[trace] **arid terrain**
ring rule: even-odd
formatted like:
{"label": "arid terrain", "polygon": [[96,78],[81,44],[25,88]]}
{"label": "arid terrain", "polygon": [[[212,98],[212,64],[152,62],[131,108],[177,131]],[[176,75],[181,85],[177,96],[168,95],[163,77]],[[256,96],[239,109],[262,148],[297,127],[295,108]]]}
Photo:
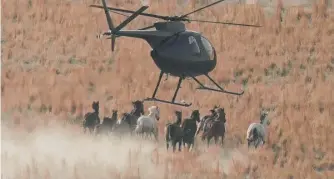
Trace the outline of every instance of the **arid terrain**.
{"label": "arid terrain", "polygon": [[[160,72],[151,58],[149,45],[143,40],[123,37],[117,38],[115,52],[111,53],[109,40],[96,38],[97,34],[107,30],[107,22],[103,10],[90,8],[89,4],[101,4],[100,0],[2,0],[1,5],[1,118],[2,128],[1,163],[2,177],[7,179],[26,178],[100,178],[124,178],[128,179],[143,178],[251,178],[271,179],[278,178],[300,179],[334,178],[334,89],[334,14],[332,5],[327,5],[320,1],[307,7],[283,6],[273,0],[271,8],[252,4],[220,3],[190,16],[190,18],[262,25],[258,28],[199,23],[186,23],[186,28],[202,32],[215,46],[218,58],[217,67],[210,75],[229,90],[239,90],[243,85],[246,90],[244,95],[236,96],[206,91],[197,91],[195,82],[190,80],[184,82],[177,98],[194,104],[188,108],[150,102],[145,103],[145,111],[151,105],[158,105],[161,109],[161,119],[159,123],[160,143],[130,139],[96,139],[82,134],[81,123],[83,114],[92,110],[91,103],[97,99],[100,103],[100,117],[109,116],[114,108],[120,113],[132,110],[131,101],[151,96]],[[199,109],[202,116],[208,114],[213,105],[219,105],[225,108],[227,120],[227,131],[223,148],[213,147],[208,148],[199,141],[192,153],[183,152],[174,154],[166,151],[163,139],[163,129],[166,122],[174,119],[174,110],[182,110],[184,118],[189,116],[192,109]],[[269,116],[271,123],[268,127],[269,136],[265,145],[257,150],[247,150],[246,131],[250,122],[258,122],[261,108],[270,109]],[[151,0],[147,12],[165,15],[178,15],[187,13],[211,1]],[[168,81],[163,81],[157,95],[163,99],[171,99],[177,83],[177,78],[169,77]],[[108,6],[134,10],[138,9],[144,1],[126,0],[107,0]],[[157,19],[144,17],[138,17],[123,29],[136,29],[153,24]],[[121,23],[124,17],[116,14],[111,14],[115,24]],[[209,84],[205,78],[198,79]]]}

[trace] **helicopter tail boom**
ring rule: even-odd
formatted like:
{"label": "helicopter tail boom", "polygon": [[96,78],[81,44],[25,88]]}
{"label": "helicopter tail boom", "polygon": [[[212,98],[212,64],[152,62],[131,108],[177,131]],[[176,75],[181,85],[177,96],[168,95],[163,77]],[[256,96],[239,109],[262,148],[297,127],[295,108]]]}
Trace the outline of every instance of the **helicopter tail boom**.
{"label": "helicopter tail boom", "polygon": [[111,46],[113,52],[114,50],[116,37],[118,37],[120,36],[116,33],[118,32],[134,19],[149,7],[147,6],[143,6],[139,9],[136,11],[130,16],[120,24],[116,27],[114,27],[108,8],[106,4],[105,0],[102,0],[103,7],[99,6],[91,6],[94,7],[99,8],[103,8],[106,16],[107,24],[108,22],[109,31],[103,33],[97,36],[97,38],[101,38],[103,36],[107,36],[105,35],[111,36]]}

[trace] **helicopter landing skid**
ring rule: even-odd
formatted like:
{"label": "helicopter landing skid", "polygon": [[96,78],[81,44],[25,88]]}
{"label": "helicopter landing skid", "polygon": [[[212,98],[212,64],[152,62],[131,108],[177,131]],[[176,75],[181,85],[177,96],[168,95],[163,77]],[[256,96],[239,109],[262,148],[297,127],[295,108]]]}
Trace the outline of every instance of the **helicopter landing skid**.
{"label": "helicopter landing skid", "polygon": [[207,74],[204,75],[211,81],[211,82],[215,84],[215,86],[219,88],[220,89],[216,89],[204,86],[200,81],[193,76],[191,76],[194,80],[195,81],[201,86],[196,89],[203,90],[207,90],[219,92],[230,94],[236,95],[240,95],[244,94],[244,91],[237,93],[239,92],[235,92],[227,91],[216,82]]}
{"label": "helicopter landing skid", "polygon": [[162,77],[164,73],[165,72],[161,71],[159,77],[158,81],[153,94],[151,98],[147,98],[142,101],[155,101],[165,103],[177,105],[181,106],[188,107],[192,105],[192,103],[181,103],[175,102],[175,99],[180,88],[181,88],[181,84],[184,78],[182,77],[180,77],[178,83],[177,88],[171,101],[163,100],[155,98],[156,94],[160,84]]}
{"label": "helicopter landing skid", "polygon": [[163,100],[155,98],[147,98],[143,100],[146,101],[155,101],[164,103],[177,105],[181,106],[188,107],[192,105],[192,103],[180,103],[172,101]]}

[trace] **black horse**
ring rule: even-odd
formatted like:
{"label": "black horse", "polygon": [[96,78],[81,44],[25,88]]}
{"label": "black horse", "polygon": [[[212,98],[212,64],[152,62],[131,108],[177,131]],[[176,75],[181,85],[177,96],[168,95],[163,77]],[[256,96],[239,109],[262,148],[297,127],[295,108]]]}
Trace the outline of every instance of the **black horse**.
{"label": "black horse", "polygon": [[111,133],[113,129],[113,128],[117,122],[118,115],[118,111],[117,110],[113,110],[112,113],[112,117],[104,117],[102,124],[97,125],[96,128],[96,133],[97,135],[101,134],[105,134],[107,135]]}
{"label": "black horse", "polygon": [[194,146],[194,139],[196,134],[197,128],[197,122],[200,122],[200,115],[199,110],[193,110],[190,117],[185,119],[182,124],[183,134],[183,140],[184,148],[186,143],[189,151],[191,149],[189,148]]}
{"label": "black horse", "polygon": [[137,100],[132,102],[133,108],[133,110],[129,113],[123,113],[122,115],[122,119],[121,119],[119,124],[115,125],[115,132],[119,133],[130,132],[132,136],[134,130],[135,130],[137,123],[137,119],[142,115],[144,115],[144,108],[143,101],[141,101]]}
{"label": "black horse", "polygon": [[137,100],[136,101],[132,101],[133,109],[130,113],[132,115],[137,117],[138,118],[142,115],[144,115],[144,106],[143,101]]}
{"label": "black horse", "polygon": [[172,143],[173,151],[174,153],[176,149],[176,145],[178,142],[179,146],[179,151],[181,151],[182,142],[183,136],[183,130],[180,126],[182,119],[182,112],[180,111],[175,111],[176,118],[176,122],[172,123],[170,123],[166,124],[165,131],[165,133],[166,147],[168,151],[170,141]]}
{"label": "black horse", "polygon": [[115,125],[113,129],[113,133],[117,135],[121,136],[128,133],[132,134],[133,128],[132,129],[133,117],[129,115],[131,114],[129,113],[122,113],[122,116],[120,120]]}
{"label": "black horse", "polygon": [[93,133],[96,127],[96,126],[100,124],[99,111],[99,101],[93,101],[92,106],[94,112],[89,112],[84,115],[84,119],[83,123],[84,133],[86,133],[86,129],[88,128],[91,134]]}
{"label": "black horse", "polygon": [[216,114],[213,118],[207,120],[207,121],[203,128],[204,132],[203,131],[202,140],[207,139],[207,145],[209,146],[210,141],[213,137],[216,145],[218,141],[219,136],[220,137],[222,142],[221,145],[223,145],[225,133],[226,114],[225,113],[224,108],[218,108],[214,110]]}

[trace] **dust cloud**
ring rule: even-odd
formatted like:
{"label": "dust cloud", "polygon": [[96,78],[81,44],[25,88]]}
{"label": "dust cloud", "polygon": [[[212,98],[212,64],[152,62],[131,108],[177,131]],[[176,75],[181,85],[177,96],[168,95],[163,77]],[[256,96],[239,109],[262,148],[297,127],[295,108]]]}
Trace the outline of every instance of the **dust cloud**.
{"label": "dust cloud", "polygon": [[[65,179],[76,178],[115,178],[137,176],[143,178],[162,178],[166,172],[166,166],[161,162],[157,164],[155,154],[158,150],[160,158],[173,155],[171,151],[167,154],[163,139],[158,144],[148,140],[136,139],[127,137],[121,139],[117,137],[96,137],[85,135],[66,129],[59,127],[51,127],[39,129],[29,133],[21,130],[15,130],[2,126],[2,144],[1,149],[2,165],[2,177],[7,179],[22,178],[61,178]],[[218,158],[221,166],[221,170],[228,174],[229,163],[232,158],[242,161],[245,158],[239,152],[231,151],[213,155],[208,152],[200,152],[197,159],[207,168],[216,168],[216,162],[212,162]],[[198,152],[200,149],[194,149]],[[182,162],[188,162],[184,159]]]}

